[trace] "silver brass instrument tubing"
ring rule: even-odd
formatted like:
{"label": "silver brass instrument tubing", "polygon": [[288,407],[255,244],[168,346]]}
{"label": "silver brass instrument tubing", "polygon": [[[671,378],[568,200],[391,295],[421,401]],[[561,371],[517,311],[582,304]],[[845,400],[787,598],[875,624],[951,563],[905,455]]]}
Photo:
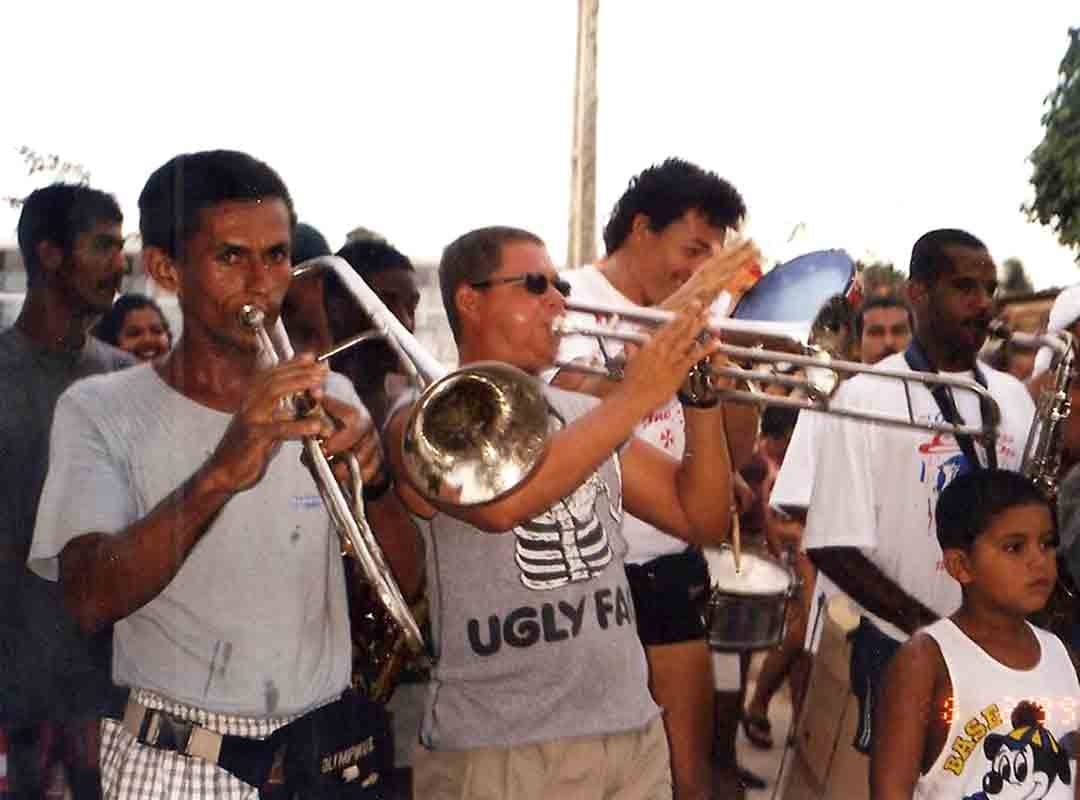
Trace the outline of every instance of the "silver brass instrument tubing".
{"label": "silver brass instrument tubing", "polygon": [[1054,352],[1050,370],[1051,379],[1041,391],[1025,445],[1020,470],[1051,502],[1056,498],[1065,443],[1065,424],[1071,413],[1071,390],[1075,377],[1075,353],[1073,336],[1067,331],[1042,334],[1031,334],[1010,331],[1003,323],[996,322],[991,325],[991,335],[1027,347],[1048,347]]}
{"label": "silver brass instrument tubing", "polygon": [[[348,555],[356,558],[380,601],[403,632],[408,647],[416,653],[422,653],[424,646],[422,634],[391,573],[381,549],[363,514],[355,514],[334,474],[317,438],[305,437],[302,442],[315,483]],[[265,326],[265,313],[258,307],[245,305],[241,311],[241,320],[255,331],[260,352],[267,360],[270,366],[293,357],[294,352],[281,319],[277,319],[269,331]],[[362,508],[362,487],[360,483],[358,465],[353,465],[354,485],[349,489],[355,500],[357,511]]]}
{"label": "silver brass instrument tubing", "polygon": [[[888,370],[857,362],[834,360],[801,343],[796,343],[802,352],[794,353],[726,344],[720,346],[718,350],[736,362],[754,365],[785,364],[838,375],[866,374],[907,383],[920,383],[927,386],[941,385],[976,395],[988,411],[980,426],[916,420],[911,409],[906,417],[833,405],[832,396],[839,381],[833,380],[830,387],[810,380],[742,367],[723,367],[713,370],[716,375],[754,382],[779,385],[802,389],[808,396],[800,398],[770,395],[756,391],[720,389],[719,397],[732,401],[812,410],[855,420],[930,431],[978,437],[988,446],[996,437],[1000,419],[1000,407],[987,390],[974,381],[931,373],[908,370]],[[663,325],[675,318],[675,313],[663,310],[628,308],[602,304],[583,303],[568,300],[565,307],[571,312],[597,314],[644,324]],[[578,324],[560,318],[552,327],[557,336],[582,335],[600,339],[620,340],[640,344],[648,340],[648,333],[614,331],[601,325]],[[726,320],[708,325],[708,333],[722,338],[725,332],[750,332],[794,342],[790,336],[764,323],[755,323],[751,329],[742,321]],[[609,376],[608,371],[600,367],[564,361],[557,367]]]}
{"label": "silver brass instrument tubing", "polygon": [[333,272],[372,321],[376,335],[389,345],[421,394],[407,420],[402,441],[402,466],[413,487],[429,501],[464,507],[489,502],[511,491],[539,465],[546,450],[549,422],[547,402],[537,379],[507,364],[496,362],[473,363],[451,372],[429,354],[345,260],[327,255],[296,266],[294,276],[324,269]]}

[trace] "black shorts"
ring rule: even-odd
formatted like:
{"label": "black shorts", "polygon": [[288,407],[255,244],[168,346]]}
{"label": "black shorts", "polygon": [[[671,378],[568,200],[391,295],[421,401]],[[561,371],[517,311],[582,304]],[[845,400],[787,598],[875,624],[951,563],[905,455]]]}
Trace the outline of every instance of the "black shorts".
{"label": "black shorts", "polygon": [[626,564],[626,570],[635,608],[639,637],[645,646],[670,644],[703,639],[706,631],[704,619],[709,595],[710,582],[706,560],[698,548],[689,548],[681,553],[659,557],[643,564]]}

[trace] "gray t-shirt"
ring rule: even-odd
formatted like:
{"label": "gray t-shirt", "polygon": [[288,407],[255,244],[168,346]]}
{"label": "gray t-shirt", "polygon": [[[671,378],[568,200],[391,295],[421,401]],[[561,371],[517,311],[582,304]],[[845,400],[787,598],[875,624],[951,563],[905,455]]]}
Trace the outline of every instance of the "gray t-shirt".
{"label": "gray t-shirt", "polygon": [[[177,701],[214,712],[259,717],[276,717],[303,712],[337,697],[348,683],[351,648],[340,547],[311,475],[300,462],[300,443],[283,442],[258,485],[231,498],[190,553],[173,580],[152,601],[114,625],[113,677],[117,684],[151,690]],[[57,406],[52,441],[53,465],[44,488],[29,565],[45,577],[56,579],[57,555],[69,540],[87,532],[118,532],[146,515],[208,460],[233,417],[196,403],[169,387],[149,365],[84,381],[62,396]],[[327,386],[333,394],[358,404],[350,385],[338,375]]]}
{"label": "gray t-shirt", "polygon": [[[433,749],[454,750],[490,746],[503,747],[580,736],[610,734],[643,728],[660,713],[648,692],[645,656],[636,631],[632,601],[623,565],[626,544],[621,534],[621,481],[616,457],[610,458],[582,486],[543,515],[500,535],[482,532],[444,513],[419,523],[426,537],[433,631],[438,660],[434,669],[421,734],[422,743]],[[545,386],[555,427],[577,418],[597,402],[594,398]]]}
{"label": "gray t-shirt", "polygon": [[14,327],[0,332],[0,722],[27,723],[39,720],[94,716],[107,709],[116,695],[108,676],[109,634],[89,640],[81,636],[64,608],[57,586],[31,573],[26,566],[40,493],[48,470],[50,428],[57,399],[77,379],[134,364],[132,356],[89,336],[80,351],[59,352],[40,346]]}

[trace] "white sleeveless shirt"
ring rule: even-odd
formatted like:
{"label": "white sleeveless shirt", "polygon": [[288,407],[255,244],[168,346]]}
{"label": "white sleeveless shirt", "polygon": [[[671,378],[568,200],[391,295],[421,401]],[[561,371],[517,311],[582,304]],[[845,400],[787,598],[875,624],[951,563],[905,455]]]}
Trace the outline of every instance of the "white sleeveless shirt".
{"label": "white sleeveless shirt", "polygon": [[[673,395],[666,404],[647,415],[635,428],[635,435],[678,459],[682,458],[685,447],[685,427],[682,407]],[[680,553],[688,548],[687,542],[670,535],[628,513],[624,517],[622,532],[630,549],[624,561],[630,564],[641,564],[665,555]],[[615,288],[594,264],[560,272],[560,276],[568,281],[572,288],[571,295],[575,300],[606,304],[628,309],[640,308]],[[592,337],[570,336],[561,338],[557,358],[558,362],[581,361],[596,366],[604,364],[600,341]],[[574,312],[566,316],[571,324],[596,325],[618,332],[649,333],[651,328],[626,319]],[[604,346],[609,356],[621,355],[625,344],[617,340],[604,340]],[[552,369],[540,374],[544,380],[550,382],[558,370]]]}
{"label": "white sleeveless shirt", "polygon": [[[945,745],[931,769],[917,781],[914,797],[920,799],[990,800],[1016,797],[1033,798],[1073,798],[1076,764],[1068,758],[1061,744],[1062,737],[1080,727],[1080,683],[1062,642],[1055,636],[1031,625],[1040,646],[1039,664],[1029,670],[1014,670],[1000,663],[969,638],[950,619],[944,618],[923,630],[937,642],[952,683],[952,699],[947,712],[951,720]],[[1023,700],[1042,708],[1042,723],[1030,725],[1013,713]]]}

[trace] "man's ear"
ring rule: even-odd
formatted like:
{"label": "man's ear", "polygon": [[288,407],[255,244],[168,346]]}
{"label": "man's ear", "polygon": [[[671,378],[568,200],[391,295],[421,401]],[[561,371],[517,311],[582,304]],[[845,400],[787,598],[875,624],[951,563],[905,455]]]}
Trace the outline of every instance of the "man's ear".
{"label": "man's ear", "polygon": [[652,232],[649,218],[644,213],[636,213],[632,219],[630,233],[631,237],[639,240]]}
{"label": "man's ear", "polygon": [[948,548],[943,551],[943,562],[948,574],[963,586],[973,582],[974,578],[969,554],[964,550],[957,548]]}
{"label": "man's ear", "polygon": [[144,247],[142,255],[144,270],[148,273],[159,287],[177,295],[180,295],[180,282],[179,269],[173,259],[162,249],[155,247]]}
{"label": "man's ear", "polygon": [[482,312],[483,303],[482,292],[466,283],[462,283],[455,291],[454,300],[461,321],[467,321],[474,325],[479,323]]}
{"label": "man's ear", "polygon": [[53,241],[47,240],[41,240],[36,247],[36,253],[42,272],[47,276],[53,275],[59,271],[64,259],[64,252],[62,247]]}

